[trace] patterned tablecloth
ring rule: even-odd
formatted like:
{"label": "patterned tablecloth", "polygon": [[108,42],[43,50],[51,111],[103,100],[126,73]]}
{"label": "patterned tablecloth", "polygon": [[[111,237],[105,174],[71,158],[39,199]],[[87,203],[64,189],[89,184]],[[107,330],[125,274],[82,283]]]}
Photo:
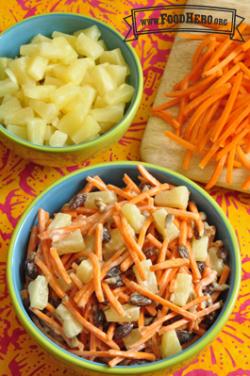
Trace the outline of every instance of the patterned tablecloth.
{"label": "patterned tablecloth", "polygon": [[[75,165],[68,168],[46,168],[25,161],[16,156],[0,142],[0,376],[12,375],[17,376],[28,376],[35,375],[72,376],[77,374],[49,356],[31,339],[21,326],[13,312],[7,288],[5,275],[9,241],[14,227],[23,211],[41,191],[62,176],[82,167],[103,161],[128,160],[138,160],[140,141],[159,82],[167,58],[173,42],[173,35],[167,34],[141,36],[137,41],[131,42],[138,54],[143,65],[145,84],[142,104],[133,124],[123,138],[109,150],[98,155],[94,158],[83,161],[81,165]],[[214,189],[211,194],[223,208],[235,229],[240,243],[242,262],[242,285],[236,306],[228,322],[214,342],[203,351],[188,365],[174,372],[173,376],[213,376],[218,375],[237,376],[250,375],[250,231],[249,227],[250,213],[250,197],[243,194],[218,189]],[[89,15],[103,20],[115,26],[121,33],[126,34],[127,28],[123,18],[129,15],[132,8],[172,3],[166,0],[162,2],[155,0],[138,1],[134,0],[26,0],[0,0],[0,31],[5,29],[19,20],[38,14],[50,12],[75,12]],[[173,0],[172,4],[179,4],[183,1]],[[167,375],[168,371],[157,374]]]}

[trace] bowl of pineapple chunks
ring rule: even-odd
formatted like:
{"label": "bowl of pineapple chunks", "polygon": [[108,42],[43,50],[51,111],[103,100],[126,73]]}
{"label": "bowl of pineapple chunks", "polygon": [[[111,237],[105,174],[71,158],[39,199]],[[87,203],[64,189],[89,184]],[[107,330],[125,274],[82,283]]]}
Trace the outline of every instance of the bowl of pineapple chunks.
{"label": "bowl of pineapple chunks", "polygon": [[167,367],[169,372],[187,362],[214,339],[228,319],[232,311],[239,291],[241,266],[239,249],[234,231],[224,213],[212,198],[200,187],[188,179],[174,172],[157,166],[135,162],[113,162],[79,170],[55,183],[37,198],[25,212],[19,222],[12,237],[8,256],[7,279],[13,306],[23,326],[35,340],[52,354],[71,366],[94,371],[101,374],[137,374],[163,370]]}
{"label": "bowl of pineapple chunks", "polygon": [[129,127],[137,111],[142,96],[143,86],[143,77],[140,62],[134,50],[115,29],[99,20],[76,14],[63,14],[53,13],[29,18],[13,26],[1,34],[0,54],[0,134],[5,143],[18,154],[39,164],[56,166],[74,164],[107,147],[118,141]]}

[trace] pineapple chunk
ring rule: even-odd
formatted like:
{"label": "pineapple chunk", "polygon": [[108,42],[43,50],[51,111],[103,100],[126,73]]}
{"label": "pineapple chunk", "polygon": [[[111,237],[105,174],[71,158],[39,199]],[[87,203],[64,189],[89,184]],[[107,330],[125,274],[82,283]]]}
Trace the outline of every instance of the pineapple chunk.
{"label": "pineapple chunk", "polygon": [[0,97],[2,97],[6,95],[15,93],[18,89],[18,85],[14,82],[8,78],[1,81],[0,90]]}
{"label": "pineapple chunk", "polygon": [[123,338],[122,339],[125,346],[128,351],[129,349],[129,348],[133,347],[134,344],[142,338],[142,336],[139,330],[139,329],[135,328],[137,329],[133,329],[128,335]]}
{"label": "pineapple chunk", "polygon": [[128,70],[127,66],[108,64],[106,66],[106,70],[112,77],[114,82],[117,87],[124,83],[128,74]]}
{"label": "pineapple chunk", "polygon": [[95,209],[97,208],[96,204],[97,200],[101,200],[104,204],[108,205],[113,204],[116,202],[117,202],[117,198],[116,194],[112,191],[100,191],[95,192],[92,192],[88,193],[84,205],[86,208]]}
{"label": "pineapple chunk", "polygon": [[27,97],[40,100],[50,100],[51,96],[54,94],[56,87],[57,86],[51,85],[40,85],[28,84],[24,84],[22,87],[24,94]]}
{"label": "pineapple chunk", "polygon": [[7,68],[9,60],[8,58],[0,57],[0,80],[2,80],[6,78],[5,68],[6,69]]}
{"label": "pineapple chunk", "polygon": [[175,330],[170,330],[162,335],[161,342],[161,347],[160,345],[161,353],[161,357],[163,358],[168,357],[177,353],[181,351],[183,349],[182,348]]}
{"label": "pineapple chunk", "polygon": [[19,101],[16,97],[10,96],[9,95],[4,97],[1,105],[0,106],[0,121],[2,121],[12,113],[11,115],[13,116],[13,115],[16,111],[21,109],[21,106]]}
{"label": "pineapple chunk", "polygon": [[50,73],[51,75],[56,77],[63,81],[67,82],[71,82],[77,85],[80,84],[89,68],[94,66],[94,62],[92,59],[86,58],[82,58],[75,61],[70,65],[66,66],[62,64],[56,64],[50,69]]}
{"label": "pineapple chunk", "polygon": [[81,87],[80,87],[78,92],[75,98],[74,98],[66,104],[62,110],[64,112],[68,112],[73,111],[78,108],[81,112],[81,118],[83,119],[88,114],[95,99],[96,94],[96,90],[94,88],[89,85],[85,85]]}
{"label": "pineapple chunk", "polygon": [[208,256],[208,248],[209,238],[206,236],[204,236],[198,239],[193,239],[192,244],[192,250],[194,257],[196,261],[200,261],[202,262],[206,261],[206,260]]}
{"label": "pineapple chunk", "polygon": [[12,70],[10,68],[6,68],[5,71],[7,77],[18,86],[18,82],[16,77]]}
{"label": "pineapple chunk", "polygon": [[38,55],[39,53],[39,44],[33,43],[35,44],[27,44],[21,45],[20,50],[20,55],[23,56],[27,56]]}
{"label": "pineapple chunk", "polygon": [[60,147],[64,146],[67,140],[68,136],[66,133],[57,130],[50,136],[49,141],[49,145],[53,147]]}
{"label": "pineapple chunk", "polygon": [[34,144],[36,144],[43,145],[44,143],[45,137],[46,125],[45,121],[39,118],[33,118],[27,122],[27,130],[28,140]]}
{"label": "pineapple chunk", "polygon": [[58,87],[62,86],[65,83],[60,80],[54,77],[53,77],[46,73],[44,83],[44,85],[52,85]]}
{"label": "pineapple chunk", "polygon": [[97,42],[101,35],[101,33],[99,29],[96,25],[94,25],[90,27],[85,29],[79,30],[74,33],[74,35],[78,37],[81,33],[83,33],[87,36]]}
{"label": "pineapple chunk", "polygon": [[104,250],[103,248],[104,259],[106,260],[110,258],[117,250],[124,248],[124,243],[123,238],[119,230],[118,228],[110,230],[110,234],[111,238],[109,242],[105,243]]}
{"label": "pineapple chunk", "polygon": [[56,213],[53,220],[52,221],[49,225],[48,228],[50,230],[57,228],[65,227],[71,225],[72,221],[71,219],[71,215],[64,213]]}
{"label": "pineapple chunk", "polygon": [[77,38],[76,43],[76,49],[79,54],[93,59],[95,60],[99,58],[102,54],[104,50],[100,44],[96,41],[85,34],[84,33],[80,33]]}
{"label": "pineapple chunk", "polygon": [[48,123],[53,121],[57,116],[58,114],[58,110],[55,104],[51,103],[48,103],[34,99],[30,99],[29,101],[29,105],[34,111],[35,112]]}
{"label": "pineapple chunk", "polygon": [[78,144],[85,141],[90,140],[96,137],[99,133],[101,129],[99,125],[95,119],[91,116],[89,114],[84,120],[82,125],[80,129],[75,132],[71,137],[75,144]]}
{"label": "pineapple chunk", "polygon": [[29,61],[27,70],[29,74],[35,81],[39,81],[43,79],[45,74],[46,68],[48,64],[48,59],[44,57],[40,56],[32,56]]}
{"label": "pineapple chunk", "polygon": [[102,129],[102,133],[108,130],[112,125],[116,124],[122,119],[124,112],[124,104],[116,104],[118,105],[108,106],[104,108],[96,108],[90,111],[90,113],[100,125]]}
{"label": "pineapple chunk", "polygon": [[56,316],[62,321],[63,325],[63,329],[65,336],[69,338],[73,338],[82,332],[82,325],[78,322],[67,308],[62,304],[61,304],[56,308],[55,312]]}
{"label": "pineapple chunk", "polygon": [[211,269],[215,270],[217,272],[218,276],[220,276],[224,267],[224,263],[222,259],[218,257],[217,252],[217,248],[213,247],[212,247],[208,249],[209,263],[211,267]]}
{"label": "pineapple chunk", "polygon": [[95,86],[99,94],[102,96],[107,92],[116,89],[116,83],[113,78],[112,73],[111,71],[110,74],[107,70],[107,65],[105,64],[99,64],[101,65],[96,65],[91,72],[93,85]]}
{"label": "pineapple chunk", "polygon": [[84,250],[86,253],[87,256],[89,253],[94,251],[95,244],[95,240],[94,236],[90,235],[85,238],[85,248]]}
{"label": "pineapple chunk", "polygon": [[123,306],[124,312],[125,310],[125,315],[123,316],[117,313],[118,312],[111,307],[104,311],[105,316],[107,321],[110,322],[115,322],[120,323],[129,322],[138,321],[140,313],[140,307],[134,306],[128,304],[124,304]]}
{"label": "pineapple chunk", "polygon": [[83,115],[80,107],[79,107],[74,110],[75,111],[69,112],[62,117],[59,122],[56,126],[60,131],[65,133],[71,136],[80,129],[83,124]]}
{"label": "pineapple chunk", "polygon": [[47,279],[43,276],[42,275],[38,275],[34,280],[30,282],[28,286],[28,290],[30,302],[30,307],[32,308],[36,308],[42,310],[47,306],[48,302],[48,298],[49,292]]}
{"label": "pineapple chunk", "polygon": [[7,130],[13,133],[17,136],[24,139],[27,139],[27,132],[26,128],[22,126],[8,124],[6,128],[9,129]]}
{"label": "pineapple chunk", "polygon": [[78,266],[76,270],[76,274],[77,276],[84,284],[89,282],[93,277],[93,267],[92,263],[88,260],[83,260]]}
{"label": "pineapple chunk", "polygon": [[117,89],[107,92],[103,97],[103,100],[105,104],[110,105],[115,105],[121,103],[126,103],[130,101],[132,97],[134,92],[134,88],[132,86],[125,83],[125,84],[120,85]]}
{"label": "pineapple chunk", "polygon": [[121,66],[125,65],[126,67],[126,63],[124,59],[121,51],[120,48],[116,48],[116,49],[109,51],[104,51],[100,57],[100,60],[99,58],[100,63],[108,63],[116,65],[121,65]]}
{"label": "pineapple chunk", "polygon": [[187,302],[189,297],[192,292],[192,277],[190,274],[186,273],[178,273],[176,279],[173,295],[172,293],[170,300],[175,304],[179,306],[184,306]]}
{"label": "pineapple chunk", "polygon": [[157,209],[153,214],[153,217],[155,225],[157,230],[163,237],[163,238],[167,237],[169,242],[170,242],[175,239],[179,236],[179,230],[175,224],[173,222],[167,225],[166,218],[168,214],[167,210],[163,208],[159,208],[161,209]]}
{"label": "pineapple chunk", "polygon": [[72,35],[67,34],[62,32],[56,31],[55,30],[52,34],[52,38],[63,37],[64,37],[71,46],[71,47],[75,48],[76,41],[76,37]]}
{"label": "pineapple chunk", "polygon": [[44,139],[45,143],[47,144],[50,138],[54,131],[53,132],[53,127],[50,125],[46,125],[46,127]]}
{"label": "pineapple chunk", "polygon": [[27,125],[28,122],[33,120],[33,112],[31,108],[20,108],[11,113],[6,114],[4,118],[5,125],[6,124],[23,125]]}
{"label": "pineapple chunk", "polygon": [[154,293],[157,293],[158,291],[157,279],[156,278],[155,272],[152,272],[150,269],[152,265],[152,261],[149,259],[147,259],[140,262],[140,263],[145,273],[146,277],[146,279],[144,280],[142,280],[135,267],[133,267],[133,270],[136,276],[138,283],[146,289]]}
{"label": "pineapple chunk", "polygon": [[59,255],[61,255],[69,253],[76,253],[84,250],[85,246],[83,238],[80,229],[79,229],[69,233],[66,237],[60,240],[54,241],[52,241],[52,246],[57,249]]}
{"label": "pineapple chunk", "polygon": [[77,54],[68,41],[63,37],[58,37],[49,42],[42,42],[36,46],[36,44],[32,45],[37,50],[36,54],[40,56],[44,57],[55,62],[60,61],[64,62],[65,64],[69,64],[73,62],[73,61],[77,59]]}
{"label": "pineapple chunk", "polygon": [[38,34],[34,37],[32,38],[31,43],[37,43],[46,42],[50,42],[51,40],[51,39],[39,33],[40,34]]}
{"label": "pineapple chunk", "polygon": [[64,85],[56,89],[51,97],[51,100],[55,103],[59,110],[63,108],[64,107],[79,94],[79,87],[76,86],[71,83]]}
{"label": "pineapple chunk", "polygon": [[22,57],[11,60],[9,63],[9,67],[15,75],[16,78],[19,84],[25,84],[30,83],[28,84],[34,83],[34,80],[29,76],[27,72],[28,62],[28,58],[26,57]]}
{"label": "pineapple chunk", "polygon": [[159,206],[167,206],[175,208],[177,208],[185,210],[187,207],[189,199],[189,192],[186,186],[179,186],[167,191],[165,191],[159,192],[155,197],[155,204]]}
{"label": "pineapple chunk", "polygon": [[145,221],[145,218],[141,213],[138,207],[134,204],[126,203],[127,204],[123,205],[121,210],[123,214],[136,233],[139,233]]}

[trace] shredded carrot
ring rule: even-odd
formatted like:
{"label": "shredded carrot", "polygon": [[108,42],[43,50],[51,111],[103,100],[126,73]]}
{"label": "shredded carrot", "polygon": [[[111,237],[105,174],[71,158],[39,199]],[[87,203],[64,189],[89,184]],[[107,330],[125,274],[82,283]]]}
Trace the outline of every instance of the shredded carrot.
{"label": "shredded carrot", "polygon": [[66,284],[70,284],[71,282],[71,280],[66,270],[65,269],[63,264],[60,258],[56,249],[52,247],[50,249],[50,253],[53,259],[54,260],[57,267],[57,269],[61,276],[63,280],[64,280]]}
{"label": "shredded carrot", "polygon": [[47,315],[39,310],[35,308],[31,308],[32,312],[40,319],[45,322],[48,326],[58,334],[62,334],[62,327],[51,317]]}
{"label": "shredded carrot", "polygon": [[43,261],[37,257],[36,256],[35,261],[36,265],[38,266],[46,277],[48,281],[49,284],[56,294],[56,295],[62,299],[65,295],[65,293],[61,288],[57,282],[55,278],[51,272],[47,267]]}
{"label": "shredded carrot", "polygon": [[188,259],[182,258],[176,258],[174,259],[170,259],[163,262],[161,262],[150,267],[151,271],[155,271],[160,270],[171,268],[178,268],[185,265],[189,265],[190,261]]}
{"label": "shredded carrot", "polygon": [[28,245],[27,252],[27,258],[30,257],[32,252],[34,252],[37,246],[38,242],[38,228],[37,226],[33,226],[31,231]]}
{"label": "shredded carrot", "polygon": [[146,170],[143,165],[139,164],[138,166],[138,170],[141,175],[147,182],[153,186],[159,186],[160,184],[161,183]]}
{"label": "shredded carrot", "polygon": [[41,233],[46,230],[46,228],[48,224],[49,217],[49,213],[41,208],[40,208],[38,212],[38,229],[39,233]]}
{"label": "shredded carrot", "polygon": [[102,250],[103,232],[103,225],[102,223],[98,223],[98,225],[96,227],[95,244],[95,252],[99,261],[102,261]]}
{"label": "shredded carrot", "polygon": [[104,301],[104,297],[101,284],[101,272],[100,263],[96,254],[92,253],[90,253],[89,256],[89,258],[93,266],[93,277],[94,285],[96,296],[99,302],[103,302]]}
{"label": "shredded carrot", "polygon": [[107,333],[107,338],[110,340],[112,340],[114,335],[116,325],[114,324],[116,323],[111,323],[108,328]]}
{"label": "shredded carrot", "polygon": [[103,290],[111,306],[115,309],[117,313],[123,317],[124,317],[126,313],[125,312],[122,306],[119,302],[114,295],[112,291],[108,285],[108,284],[103,282],[102,284]]}

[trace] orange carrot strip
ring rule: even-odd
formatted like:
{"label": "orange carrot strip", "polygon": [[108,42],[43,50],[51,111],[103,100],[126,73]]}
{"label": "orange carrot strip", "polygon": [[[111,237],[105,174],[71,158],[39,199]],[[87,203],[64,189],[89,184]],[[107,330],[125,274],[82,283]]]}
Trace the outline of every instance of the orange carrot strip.
{"label": "orange carrot strip", "polygon": [[250,169],[250,159],[248,159],[246,154],[243,151],[241,147],[241,146],[238,145],[237,148],[237,154],[239,157],[240,161],[245,168]]}
{"label": "orange carrot strip", "polygon": [[104,297],[101,284],[101,272],[100,263],[96,254],[92,253],[90,253],[89,256],[89,258],[93,266],[93,279],[94,287],[97,299],[100,302],[104,302]]}
{"label": "orange carrot strip", "polygon": [[48,226],[49,217],[49,213],[43,209],[41,207],[38,211],[38,229],[39,233],[41,233],[46,230],[47,224]]}
{"label": "orange carrot strip", "polygon": [[195,261],[193,253],[188,243],[186,246],[186,247],[188,251],[190,263],[190,267],[192,272],[193,277],[193,281],[195,282],[200,280],[201,279],[201,275],[198,268],[196,261]]}
{"label": "orange carrot strip", "polygon": [[146,239],[153,245],[158,249],[161,249],[162,245],[162,243],[150,233],[148,235],[147,233]]}
{"label": "orange carrot strip", "polygon": [[33,226],[31,231],[28,245],[27,252],[27,258],[29,258],[31,254],[31,253],[35,251],[38,243],[38,228],[37,226]]}
{"label": "orange carrot strip", "polygon": [[141,248],[143,246],[145,239],[146,234],[148,229],[152,222],[152,218],[151,216],[147,218],[144,223],[140,231],[138,240],[138,244]]}
{"label": "orange carrot strip", "polygon": [[153,111],[155,112],[165,110],[174,106],[178,104],[180,100],[179,98],[176,98],[169,101],[165,102],[164,102],[157,106],[153,107]]}
{"label": "orange carrot strip", "polygon": [[161,329],[159,332],[160,335],[162,335],[167,332],[174,329],[177,329],[186,325],[189,321],[186,319],[181,319],[173,323],[163,327]]}
{"label": "orange carrot strip", "polygon": [[223,68],[230,62],[241,52],[242,48],[241,46],[239,47],[238,47],[232,52],[224,59],[221,61],[216,65],[210,69],[206,71],[203,73],[203,77],[206,77],[217,72],[221,69]]}
{"label": "orange carrot strip", "polygon": [[42,260],[40,258],[36,257],[35,260],[36,265],[38,266],[46,278],[49,284],[54,291],[58,297],[62,299],[65,295],[65,293],[61,288],[53,275]]}
{"label": "orange carrot strip", "polygon": [[219,45],[217,49],[211,58],[209,59],[204,68],[205,71],[210,69],[216,64],[227,49],[232,43],[232,40],[228,39],[227,39]]}
{"label": "orange carrot strip", "polygon": [[228,184],[232,184],[233,178],[233,171],[235,156],[236,152],[236,148],[237,147],[233,146],[229,153],[229,155],[227,161],[227,168],[226,177],[226,181]]}
{"label": "orange carrot strip", "polygon": [[144,327],[144,312],[142,308],[140,311],[140,313],[138,323],[138,328],[141,329]]}
{"label": "orange carrot strip", "polygon": [[103,282],[102,284],[103,290],[110,304],[114,309],[117,313],[123,317],[124,317],[126,313],[125,312],[122,306],[119,302],[114,295],[112,291],[107,283]]}
{"label": "orange carrot strip", "polygon": [[153,111],[153,116],[157,117],[161,119],[173,127],[175,128],[173,129],[178,129],[180,127],[180,123],[173,117],[169,111]]}
{"label": "orange carrot strip", "polygon": [[180,226],[179,245],[180,244],[185,246],[187,242],[187,228],[188,230],[187,222],[185,221],[181,221]]}
{"label": "orange carrot strip", "polygon": [[51,246],[50,251],[51,256],[55,262],[57,269],[60,274],[62,278],[65,282],[66,284],[70,284],[71,282],[71,280],[60,258],[56,249],[52,247]]}
{"label": "orange carrot strip", "polygon": [[114,191],[117,195],[126,199],[127,200],[129,200],[134,197],[131,193],[127,192],[122,189],[111,184],[108,184],[107,186],[109,190],[110,190]]}
{"label": "orange carrot strip", "polygon": [[88,176],[87,179],[88,182],[92,184],[93,187],[95,187],[101,191],[107,191],[108,189],[106,185],[100,178],[95,176],[96,177],[92,177]]}
{"label": "orange carrot strip", "polygon": [[137,167],[140,174],[147,182],[153,186],[159,186],[160,184],[160,182],[152,175],[148,172],[144,166],[140,164],[141,165],[137,165],[139,166]]}
{"label": "orange carrot strip", "polygon": [[220,302],[215,303],[207,308],[204,309],[200,311],[196,314],[198,319],[199,318],[206,316],[212,312],[221,308],[222,306],[222,302],[218,301]]}
{"label": "orange carrot strip", "polygon": [[249,190],[250,188],[250,176],[249,176],[242,185],[242,189],[245,190]]}
{"label": "orange carrot strip", "polygon": [[189,265],[190,261],[188,259],[182,258],[174,258],[176,259],[171,259],[155,264],[150,267],[150,270],[153,271],[161,270],[171,268],[178,268],[185,265]]}
{"label": "orange carrot strip", "polygon": [[103,256],[102,255],[102,250],[103,232],[103,224],[99,222],[96,228],[95,241],[95,252],[99,261],[102,261]]}
{"label": "orange carrot strip", "polygon": [[195,151],[195,145],[187,141],[173,133],[169,131],[165,131],[164,134],[172,140],[174,141],[185,148],[191,151]]}
{"label": "orange carrot strip", "polygon": [[[225,264],[221,274],[219,281],[219,285],[225,284],[227,281],[231,271],[229,266]],[[215,302],[217,300],[221,293],[221,291],[217,291],[213,293],[211,297],[212,297],[212,301]]]}
{"label": "orange carrot strip", "polygon": [[155,294],[139,285],[136,282],[132,281],[127,280],[129,279],[124,278],[124,282],[130,289],[134,290],[147,297],[154,301],[163,305],[169,308],[173,311],[191,320],[195,319],[195,316],[191,313],[187,311],[182,308],[177,306],[169,301]]}
{"label": "orange carrot strip", "polygon": [[130,187],[130,189],[136,193],[141,193],[140,189],[139,188],[133,180],[126,174],[124,174],[123,180],[125,184],[129,187]]}
{"label": "orange carrot strip", "polygon": [[58,323],[57,321],[56,321],[52,318],[39,310],[35,308],[32,308],[31,310],[37,317],[43,321],[57,334],[62,334],[63,332],[62,328]]}
{"label": "orange carrot strip", "polygon": [[133,264],[134,262],[132,258],[130,257],[132,256],[128,256],[120,265],[120,268],[122,272],[124,272],[128,270]]}
{"label": "orange carrot strip", "polygon": [[116,324],[114,323],[110,323],[110,324],[107,331],[107,338],[110,340],[112,340],[114,335]]}
{"label": "orange carrot strip", "polygon": [[221,174],[226,161],[227,156],[225,156],[218,162],[213,174],[212,175],[205,187],[207,189],[211,189],[217,182]]}
{"label": "orange carrot strip", "polygon": [[71,279],[74,284],[79,290],[83,287],[83,283],[82,282],[77,276],[75,273],[71,272],[69,275]]}

